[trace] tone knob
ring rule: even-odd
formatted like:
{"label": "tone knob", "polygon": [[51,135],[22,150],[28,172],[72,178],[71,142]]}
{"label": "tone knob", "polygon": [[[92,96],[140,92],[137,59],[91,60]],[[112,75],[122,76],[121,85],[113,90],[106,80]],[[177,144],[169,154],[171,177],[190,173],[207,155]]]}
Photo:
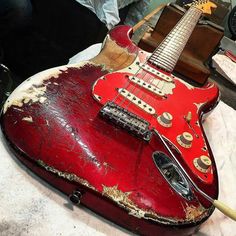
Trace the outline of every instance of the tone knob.
{"label": "tone knob", "polygon": [[195,167],[200,171],[204,173],[206,173],[208,170],[212,163],[209,157],[204,155],[200,156],[199,158],[195,158],[193,162]]}
{"label": "tone knob", "polygon": [[172,125],[172,120],[173,118],[171,114],[167,112],[163,112],[160,116],[158,116],[157,120],[159,124],[165,127],[171,127]]}
{"label": "tone knob", "polygon": [[181,133],[183,134],[177,136],[177,141],[182,147],[189,148],[191,147],[193,139],[193,137],[190,133],[186,132]]}

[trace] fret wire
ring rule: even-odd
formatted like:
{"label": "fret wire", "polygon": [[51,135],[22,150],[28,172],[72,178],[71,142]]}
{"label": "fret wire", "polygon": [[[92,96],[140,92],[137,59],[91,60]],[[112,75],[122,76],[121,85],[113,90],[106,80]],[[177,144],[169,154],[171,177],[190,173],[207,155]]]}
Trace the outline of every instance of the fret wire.
{"label": "fret wire", "polygon": [[[169,68],[171,72],[172,71],[175,65],[187,42],[187,41],[191,34],[202,12],[194,7],[190,7],[186,14],[185,14],[179,22],[163,41],[156,49],[153,53],[149,59],[149,61],[153,63],[154,64],[161,64],[161,66],[165,68],[163,69]],[[167,65],[162,65],[165,61],[168,61]],[[158,63],[158,60],[162,61],[160,62],[162,63]]]}
{"label": "fret wire", "polygon": [[172,46],[180,44],[181,42],[181,44],[185,42],[183,41],[187,41],[185,40],[180,40],[180,41],[175,38],[174,37],[173,41],[170,41],[162,44],[162,46],[161,44],[159,48],[172,47],[170,46],[174,45]]}
{"label": "fret wire", "polygon": [[175,59],[175,57],[171,56],[174,54],[170,52],[171,53],[165,52],[163,52],[163,53],[159,55],[156,57],[155,58],[155,59],[164,58],[162,57],[169,59],[169,58],[173,58],[174,61]]}
{"label": "fret wire", "polygon": [[157,55],[159,52],[169,51],[174,53],[179,50],[180,50],[183,44],[182,42],[181,44],[175,45],[172,44],[165,47],[159,48],[161,49],[157,51]]}
{"label": "fret wire", "polygon": [[169,50],[168,52],[168,50],[164,50],[159,53],[157,53],[153,56],[150,58],[159,58],[163,56],[161,55],[166,55],[170,57],[174,57],[171,55],[175,55],[180,53],[181,51],[179,48],[178,52],[176,49],[174,52]]}
{"label": "fret wire", "polygon": [[168,61],[161,58],[157,61],[155,62],[158,63],[166,63],[168,65],[172,65],[172,64],[168,59]]}
{"label": "fret wire", "polygon": [[154,64],[159,65],[165,65],[165,67],[170,67],[173,65],[167,62],[169,61],[164,60],[164,61],[162,60],[158,60],[158,62],[154,62]]}

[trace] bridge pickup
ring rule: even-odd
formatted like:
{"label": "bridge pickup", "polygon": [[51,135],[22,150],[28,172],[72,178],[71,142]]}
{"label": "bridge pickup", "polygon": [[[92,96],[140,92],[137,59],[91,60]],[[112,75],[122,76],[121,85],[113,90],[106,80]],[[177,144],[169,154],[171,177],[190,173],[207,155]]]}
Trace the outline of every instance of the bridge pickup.
{"label": "bridge pickup", "polygon": [[142,87],[158,96],[163,97],[165,96],[165,92],[164,94],[158,87],[157,89],[157,86],[151,84],[146,81],[134,76],[129,76],[129,80],[138,85],[141,87]]}
{"label": "bridge pickup", "polygon": [[133,134],[141,138],[146,141],[150,141],[152,133],[149,129],[149,124],[148,122],[125,109],[119,106],[112,102],[107,102],[100,111],[101,116],[109,120],[127,130]]}
{"label": "bridge pickup", "polygon": [[152,115],[155,114],[155,109],[151,106],[149,105],[138,97],[131,93],[127,90],[123,88],[119,88],[121,89],[118,89],[119,94],[123,96],[123,97],[131,102],[137,106],[144,111]]}

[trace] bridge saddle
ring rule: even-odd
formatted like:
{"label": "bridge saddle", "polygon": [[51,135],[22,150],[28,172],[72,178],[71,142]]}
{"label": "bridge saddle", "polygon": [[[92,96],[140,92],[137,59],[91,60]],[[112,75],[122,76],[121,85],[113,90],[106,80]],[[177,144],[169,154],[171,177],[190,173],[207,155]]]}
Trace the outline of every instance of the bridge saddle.
{"label": "bridge saddle", "polygon": [[149,141],[151,138],[152,133],[149,129],[149,122],[148,122],[134,114],[116,104],[112,102],[107,102],[102,108],[99,113],[105,118],[118,125],[127,130],[133,134],[145,140],[145,141]]}

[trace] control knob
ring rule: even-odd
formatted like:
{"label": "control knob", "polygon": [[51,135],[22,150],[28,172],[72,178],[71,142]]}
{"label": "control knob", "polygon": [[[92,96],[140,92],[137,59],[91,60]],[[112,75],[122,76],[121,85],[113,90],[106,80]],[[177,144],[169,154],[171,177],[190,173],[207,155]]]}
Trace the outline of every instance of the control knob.
{"label": "control knob", "polygon": [[177,141],[182,147],[189,148],[192,146],[193,136],[188,132],[183,132],[182,134],[177,136]]}
{"label": "control knob", "polygon": [[211,161],[209,157],[204,155],[200,156],[199,158],[195,158],[193,161],[195,167],[200,171],[204,173],[206,173],[211,165],[212,162]]}
{"label": "control knob", "polygon": [[167,112],[163,112],[160,116],[158,116],[157,120],[159,124],[165,127],[171,127],[172,125],[172,120],[173,118],[171,114]]}

